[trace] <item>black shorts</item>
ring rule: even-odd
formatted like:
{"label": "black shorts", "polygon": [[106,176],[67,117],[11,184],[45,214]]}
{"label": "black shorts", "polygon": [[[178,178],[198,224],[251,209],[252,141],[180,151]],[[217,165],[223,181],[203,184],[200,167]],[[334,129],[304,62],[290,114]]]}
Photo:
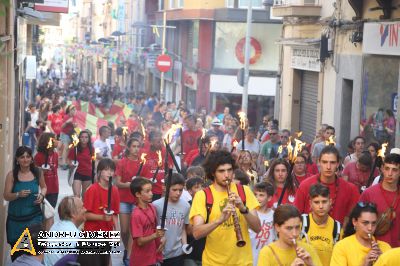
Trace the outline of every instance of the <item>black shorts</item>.
{"label": "black shorts", "polygon": [[92,177],[91,176],[87,176],[79,174],[80,173],[75,172],[74,179],[74,180],[78,180],[83,182],[84,181],[91,181],[92,179]]}
{"label": "black shorts", "polygon": [[57,203],[58,197],[58,193],[52,193],[50,194],[46,194],[46,196],[45,197],[52,207],[55,208]]}

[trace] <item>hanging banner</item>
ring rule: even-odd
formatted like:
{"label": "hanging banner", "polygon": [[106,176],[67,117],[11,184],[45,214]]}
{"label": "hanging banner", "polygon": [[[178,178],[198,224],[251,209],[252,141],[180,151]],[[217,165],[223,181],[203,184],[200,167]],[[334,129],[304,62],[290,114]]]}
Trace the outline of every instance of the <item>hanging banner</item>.
{"label": "hanging banner", "polygon": [[38,11],[41,11],[53,13],[68,13],[69,9],[69,1],[67,0],[44,0],[43,4],[35,4],[35,8],[34,9]]}
{"label": "hanging banner", "polygon": [[37,67],[36,56],[28,55],[26,58],[26,79],[29,80],[36,79]]}

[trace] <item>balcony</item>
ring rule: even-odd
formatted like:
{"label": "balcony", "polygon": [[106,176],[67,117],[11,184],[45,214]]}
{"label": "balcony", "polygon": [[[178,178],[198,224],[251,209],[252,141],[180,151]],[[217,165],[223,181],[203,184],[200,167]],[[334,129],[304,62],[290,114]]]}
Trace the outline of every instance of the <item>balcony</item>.
{"label": "balcony", "polygon": [[272,13],[274,17],[321,17],[321,9],[322,7],[320,3],[324,0],[273,0]]}

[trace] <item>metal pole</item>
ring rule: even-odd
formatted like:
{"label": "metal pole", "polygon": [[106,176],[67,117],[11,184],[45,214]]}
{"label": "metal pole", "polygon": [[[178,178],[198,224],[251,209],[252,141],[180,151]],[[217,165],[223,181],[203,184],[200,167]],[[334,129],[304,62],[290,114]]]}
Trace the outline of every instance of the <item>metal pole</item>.
{"label": "metal pole", "polygon": [[242,111],[246,113],[247,115],[248,103],[248,90],[249,76],[250,46],[251,27],[252,19],[252,0],[249,0],[248,8],[247,13],[247,25],[245,43],[245,57],[244,78],[243,92],[242,101]]}
{"label": "metal pole", "polygon": [[[165,50],[166,36],[166,12],[164,9],[163,16],[163,28],[162,45],[162,54],[165,54]],[[164,72],[161,72],[160,89],[160,100],[164,98]]]}

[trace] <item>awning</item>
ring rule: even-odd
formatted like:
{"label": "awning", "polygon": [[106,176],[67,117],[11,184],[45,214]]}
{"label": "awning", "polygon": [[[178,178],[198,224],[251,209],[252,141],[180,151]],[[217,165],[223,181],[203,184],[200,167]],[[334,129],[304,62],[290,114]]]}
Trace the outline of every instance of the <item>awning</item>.
{"label": "awning", "polygon": [[56,13],[43,12],[37,11],[27,7],[22,8],[24,9],[19,9],[17,10],[19,15],[24,17],[25,19],[26,17],[27,24],[38,25],[61,26],[60,25],[60,14]]}

